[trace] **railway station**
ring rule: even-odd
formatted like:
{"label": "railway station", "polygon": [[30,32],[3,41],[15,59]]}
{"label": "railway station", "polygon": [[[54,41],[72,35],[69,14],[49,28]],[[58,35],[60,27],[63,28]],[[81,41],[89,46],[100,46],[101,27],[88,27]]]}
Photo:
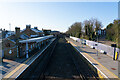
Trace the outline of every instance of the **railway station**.
{"label": "railway station", "polygon": [[97,1],[90,0],[89,2],[86,0],[62,0],[64,1],[58,0],[20,0],[14,1],[16,0],[2,0],[0,4],[0,80],[120,80],[120,1],[112,1],[106,0],[108,1],[95,0]]}

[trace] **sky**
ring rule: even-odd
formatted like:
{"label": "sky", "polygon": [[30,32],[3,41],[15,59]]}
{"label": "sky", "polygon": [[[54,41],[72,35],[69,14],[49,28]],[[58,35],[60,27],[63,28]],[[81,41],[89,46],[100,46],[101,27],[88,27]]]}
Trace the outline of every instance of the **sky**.
{"label": "sky", "polygon": [[[82,22],[87,19],[88,20],[92,18],[96,18],[100,21],[102,22],[103,27],[106,27],[108,24],[113,22],[113,20],[118,18],[118,2],[0,2],[0,28],[4,29],[5,28],[6,30],[10,30],[10,29],[14,31],[15,29],[15,27],[20,27],[21,30],[25,28],[27,24],[31,24],[31,27],[37,26],[41,31],[42,27],[44,29],[58,30],[62,32],[64,32],[68,30],[68,26],[69,28],[73,23],[78,22]],[[9,27],[9,23],[11,24],[11,28]]]}

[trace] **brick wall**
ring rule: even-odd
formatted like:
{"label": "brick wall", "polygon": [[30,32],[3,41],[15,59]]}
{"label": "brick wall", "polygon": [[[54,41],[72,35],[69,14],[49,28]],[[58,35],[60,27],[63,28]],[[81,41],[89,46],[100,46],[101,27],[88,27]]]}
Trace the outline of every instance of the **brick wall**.
{"label": "brick wall", "polygon": [[[6,58],[16,58],[17,56],[17,48],[15,44],[17,44],[11,41],[12,40],[4,39],[2,44],[4,56]],[[10,50],[11,50],[11,51],[10,52]]]}

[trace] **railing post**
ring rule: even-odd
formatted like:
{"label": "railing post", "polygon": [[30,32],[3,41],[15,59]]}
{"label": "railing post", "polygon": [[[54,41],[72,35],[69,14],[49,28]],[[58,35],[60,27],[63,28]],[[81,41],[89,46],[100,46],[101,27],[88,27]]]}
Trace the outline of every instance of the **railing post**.
{"label": "railing post", "polygon": [[18,45],[17,48],[17,59],[19,56],[18,49]]}
{"label": "railing post", "polygon": [[39,48],[39,41],[37,44],[37,48]]}
{"label": "railing post", "polygon": [[41,45],[39,41],[39,48],[40,50],[40,45]]}
{"label": "railing post", "polygon": [[46,47],[46,39],[44,43],[45,45]]}
{"label": "railing post", "polygon": [[37,42],[36,44],[36,49],[37,47]]}
{"label": "railing post", "polygon": [[33,48],[31,43],[31,45],[31,51]]}
{"label": "railing post", "polygon": [[26,42],[26,58],[29,58],[28,53],[28,42]]}
{"label": "railing post", "polygon": [[34,42],[33,44],[33,49],[34,47]]}

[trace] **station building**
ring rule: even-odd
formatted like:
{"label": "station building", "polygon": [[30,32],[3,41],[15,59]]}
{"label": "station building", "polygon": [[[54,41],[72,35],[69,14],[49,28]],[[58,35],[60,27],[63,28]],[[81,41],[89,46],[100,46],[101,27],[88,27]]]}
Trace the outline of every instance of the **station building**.
{"label": "station building", "polygon": [[[20,28],[18,27],[15,28],[15,34],[10,35],[12,36],[8,36],[8,37],[3,39],[2,42],[2,54],[3,58],[13,58],[11,59],[16,58],[22,56],[24,56],[26,52],[25,48],[26,50],[26,44],[24,43],[21,44],[21,43],[18,42],[22,40],[32,39],[30,38],[35,38],[43,36],[43,31],[38,30],[37,27],[31,28],[31,25],[26,25],[26,28],[24,30],[20,30]],[[32,47],[36,47],[35,46],[34,42],[31,42],[28,46],[29,48],[27,49],[31,50]],[[33,44],[33,46],[30,45]]]}

